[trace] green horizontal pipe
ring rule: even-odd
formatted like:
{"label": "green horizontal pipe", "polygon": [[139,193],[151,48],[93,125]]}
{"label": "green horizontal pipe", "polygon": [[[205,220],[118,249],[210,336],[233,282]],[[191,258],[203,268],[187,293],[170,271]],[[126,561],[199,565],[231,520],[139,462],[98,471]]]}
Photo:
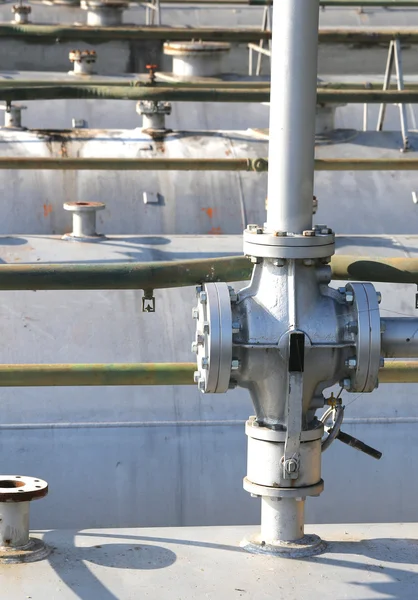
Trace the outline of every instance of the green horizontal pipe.
{"label": "green horizontal pipe", "polygon": [[[177,41],[201,40],[206,41],[224,41],[240,43],[257,42],[261,39],[267,40],[271,38],[271,31],[263,31],[257,28],[172,27],[162,26],[131,26],[103,27],[2,23],[0,27],[0,37],[7,38],[24,38],[29,42],[48,41],[52,44],[65,41],[89,42],[97,44],[112,40],[139,41],[149,40],[160,41],[166,40]],[[418,28],[406,28],[382,27],[378,28],[356,27],[319,28],[319,42],[323,44],[365,44],[372,45],[390,42],[393,38],[399,38],[403,43],[414,44],[418,43]],[[358,1],[354,6],[365,6],[365,2]],[[384,2],[380,0],[379,6]]]}
{"label": "green horizontal pipe", "polygon": [[[99,386],[139,386],[194,385],[193,373],[196,369],[196,363],[124,363],[96,364],[0,364],[0,387],[36,387]],[[384,368],[380,369],[379,376],[379,383],[418,383],[418,361],[386,361]]]}
{"label": "green horizontal pipe", "polygon": [[[116,263],[111,264],[91,263],[37,264],[0,264],[0,290],[88,290],[111,289],[137,289],[148,290],[189,286],[206,282],[229,281],[242,281],[250,278],[253,266],[245,256],[236,256],[208,259],[146,263]],[[418,259],[400,257],[396,258],[379,258],[336,255],[331,259],[332,277],[336,280],[348,280],[418,284]]]}
{"label": "green horizontal pipe", "polygon": [[322,89],[318,89],[317,98],[318,103],[337,103],[348,104],[357,103],[378,104],[382,103],[389,104],[418,103],[418,90],[405,90],[401,91],[395,90],[371,90],[367,89],[357,90],[341,90],[337,89],[333,90]]}
{"label": "green horizontal pipe", "polygon": [[[159,158],[146,159],[142,158],[75,158],[25,157],[17,156],[15,157],[0,157],[0,169],[43,170],[92,170],[163,171],[167,170],[188,171],[245,171],[266,172],[268,168],[268,158],[217,159]],[[418,158],[405,157],[393,159],[380,158],[376,159],[365,159],[361,158],[343,159],[315,159],[315,170],[320,171],[410,171],[418,170]]]}
{"label": "green horizontal pipe", "polygon": [[315,160],[315,170],[320,171],[413,171],[418,170],[418,158],[403,157],[394,159],[381,158],[375,159],[354,158],[350,159],[343,158],[339,159],[332,158],[318,159]]}
{"label": "green horizontal pipe", "polygon": [[319,30],[319,42],[322,44],[355,44],[368,45],[387,44],[395,38],[406,44],[414,44],[418,43],[418,29],[414,27],[322,27]]}
{"label": "green horizontal pipe", "polygon": [[80,86],[68,85],[44,85],[24,87],[6,87],[0,86],[0,101],[19,101],[65,99],[102,99],[125,100],[181,101],[192,102],[204,101],[213,102],[269,102],[270,92],[268,87],[249,88],[217,88],[207,83],[208,87],[203,88],[177,87],[169,84],[165,86],[124,86],[86,85]]}
{"label": "green horizontal pipe", "polygon": [[[0,87],[0,100],[12,102],[17,101],[64,99],[96,99],[173,101],[196,102],[232,102],[243,103],[252,102],[256,103],[269,101],[270,97],[268,88],[226,89],[213,87],[201,88],[189,88],[169,86],[160,87],[146,86],[82,86],[78,87],[62,85],[56,86],[41,85],[28,87]],[[317,103],[418,103],[418,88],[411,90],[374,90],[364,89],[352,90],[319,88],[317,94]]]}
{"label": "green horizontal pipe", "polygon": [[46,364],[42,365],[36,364],[0,364],[0,387],[56,386],[110,386],[143,385],[153,386],[166,385],[193,385],[193,372],[196,368],[195,363],[112,363],[110,364]]}
{"label": "green horizontal pipe", "polygon": [[[418,0],[320,0],[320,7],[345,7],[349,8],[360,7],[370,7],[377,8],[381,7],[404,8],[409,8],[418,7]],[[160,0],[160,5],[169,4],[218,5],[237,5],[260,6],[266,6],[274,4],[273,0]]]}
{"label": "green horizontal pipe", "polygon": [[262,31],[258,28],[229,28],[195,27],[139,26],[97,27],[85,26],[28,24],[0,23],[0,38],[25,38],[31,41],[41,41],[48,40],[52,43],[67,41],[79,41],[99,43],[111,40],[139,41],[150,40],[159,41],[163,40],[180,41],[200,40],[207,41],[228,41],[240,43],[259,41],[261,39],[271,39],[271,31]]}
{"label": "green horizontal pipe", "polygon": [[268,162],[266,158],[221,159],[151,158],[153,159],[135,158],[46,158],[25,157],[17,156],[15,157],[0,157],[0,169],[47,170],[120,170],[159,171],[164,170],[197,171],[253,171],[262,172],[268,170]]}

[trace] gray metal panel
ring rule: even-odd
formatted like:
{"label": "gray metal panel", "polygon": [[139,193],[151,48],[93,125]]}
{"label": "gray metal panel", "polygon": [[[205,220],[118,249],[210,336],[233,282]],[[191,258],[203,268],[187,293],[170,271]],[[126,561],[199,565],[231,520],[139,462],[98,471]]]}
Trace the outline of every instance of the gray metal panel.
{"label": "gray metal panel", "polygon": [[388,598],[415,600],[417,579],[416,548],[418,529],[417,524],[399,525],[384,525],[309,526],[308,533],[315,532],[331,542],[326,553],[311,560],[286,560],[275,557],[251,555],[238,548],[239,541],[248,533],[247,527],[160,529],[115,529],[84,531],[48,531],[39,535],[56,549],[45,561],[24,565],[0,565],[1,584],[0,600],[15,598],[46,598],[68,600],[79,598],[91,600],[134,600],[142,596],[155,600],[178,600],[246,598],[257,600],[296,599],[328,600],[366,598],[370,600]]}

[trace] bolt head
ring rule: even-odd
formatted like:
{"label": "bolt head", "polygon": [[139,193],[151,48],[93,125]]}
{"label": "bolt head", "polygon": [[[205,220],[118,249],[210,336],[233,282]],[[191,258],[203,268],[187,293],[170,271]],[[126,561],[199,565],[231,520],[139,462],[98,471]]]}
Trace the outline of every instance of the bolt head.
{"label": "bolt head", "polygon": [[345,287],[339,287],[338,290],[339,293],[343,295],[345,295],[346,291]]}
{"label": "bolt head", "polygon": [[273,236],[276,237],[285,237],[287,236],[287,232],[285,231],[279,231],[275,230],[277,231],[273,231]]}
{"label": "bolt head", "polygon": [[382,296],[381,292],[377,291],[376,290],[376,295],[378,304],[380,304],[382,300]]}
{"label": "bolt head", "polygon": [[203,357],[201,361],[201,365],[203,369],[207,370],[209,367],[209,361],[208,357]]}
{"label": "bolt head", "polygon": [[349,291],[346,291],[345,296],[345,300],[347,304],[353,304],[354,300],[354,296],[353,292]]}
{"label": "bolt head", "polygon": [[315,263],[316,262],[312,259],[304,259],[303,261],[303,265],[309,267],[313,266]]}
{"label": "bolt head", "polygon": [[236,303],[238,299],[238,294],[237,294],[232,286],[228,286],[228,287],[230,298],[231,303]]}
{"label": "bolt head", "polygon": [[358,323],[354,321],[350,322],[346,325],[347,332],[351,334],[358,334]]}
{"label": "bolt head", "polygon": [[198,387],[200,391],[205,392],[206,388],[206,384],[204,380],[205,379],[201,379],[198,383]]}
{"label": "bolt head", "polygon": [[356,369],[357,367],[357,361],[356,357],[350,357],[352,358],[348,358],[345,362],[346,366],[350,369]]}
{"label": "bolt head", "polygon": [[196,297],[199,297],[200,293],[204,290],[203,289],[201,285],[197,286],[196,287]]}
{"label": "bolt head", "polygon": [[345,390],[349,391],[351,388],[351,380],[350,378],[346,378],[340,381],[340,386]]}
{"label": "bolt head", "polygon": [[209,334],[209,328],[210,330],[209,323],[210,322],[205,321],[203,324],[203,333]]}
{"label": "bolt head", "polygon": [[204,344],[205,339],[203,335],[201,334],[197,334],[196,339],[197,344],[203,346]]}
{"label": "bolt head", "polygon": [[303,232],[303,236],[306,237],[315,237],[316,232],[314,231],[316,230],[304,230]]}
{"label": "bolt head", "polygon": [[192,318],[196,320],[200,319],[199,318],[199,311],[197,307],[194,307],[192,310]]}
{"label": "bolt head", "polygon": [[294,459],[287,459],[284,466],[286,472],[291,473],[296,473],[298,470],[299,464],[298,466],[298,461]]}
{"label": "bolt head", "polygon": [[234,371],[239,369],[240,367],[240,361],[237,359],[233,359],[231,363],[231,370]]}
{"label": "bolt head", "polygon": [[194,341],[193,343],[192,341],[191,348],[191,352],[197,354],[198,350],[198,345],[196,341]]}
{"label": "bolt head", "polygon": [[251,232],[256,231],[259,226],[260,225],[254,224],[250,224],[247,226],[247,230]]}
{"label": "bolt head", "polygon": [[202,291],[199,294],[199,299],[201,303],[202,304],[206,304],[207,300],[207,296],[206,292]]}
{"label": "bolt head", "polygon": [[201,375],[200,371],[195,371],[193,376],[194,380],[195,383],[199,383],[200,379],[201,379]]}
{"label": "bolt head", "polygon": [[233,322],[232,325],[232,333],[235,334],[240,332],[240,324],[237,322]]}

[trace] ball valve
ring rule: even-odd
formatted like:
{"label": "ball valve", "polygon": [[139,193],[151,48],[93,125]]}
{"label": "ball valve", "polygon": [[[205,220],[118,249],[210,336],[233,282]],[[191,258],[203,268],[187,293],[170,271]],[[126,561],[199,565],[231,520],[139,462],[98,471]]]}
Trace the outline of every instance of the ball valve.
{"label": "ball valve", "polygon": [[[197,324],[192,350],[197,354],[196,384],[203,393],[223,393],[237,385],[249,390],[257,414],[246,422],[248,441],[248,468],[243,487],[251,494],[262,498],[262,526],[260,534],[242,543],[249,550],[304,556],[322,551],[323,542],[315,536],[305,536],[303,530],[303,510],[305,497],[319,495],[323,488],[321,473],[321,448],[330,445],[323,442],[324,423],[316,417],[316,411],[325,405],[324,390],[337,383],[347,390],[358,393],[371,392],[377,387],[379,369],[382,361],[379,307],[380,295],[371,283],[349,283],[345,288],[335,289],[330,286],[331,272],[328,262],[334,250],[334,234],[326,226],[318,226],[299,235],[274,231],[251,224],[244,233],[244,252],[256,262],[250,285],[237,293],[225,283],[209,283],[197,288],[197,305],[192,311]],[[339,427],[331,428],[329,435],[339,435]]]}

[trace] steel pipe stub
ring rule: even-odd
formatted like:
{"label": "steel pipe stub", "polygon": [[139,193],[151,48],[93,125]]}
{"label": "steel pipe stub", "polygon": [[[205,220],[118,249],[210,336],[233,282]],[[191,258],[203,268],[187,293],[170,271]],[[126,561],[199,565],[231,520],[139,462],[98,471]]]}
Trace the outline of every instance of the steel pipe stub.
{"label": "steel pipe stub", "polygon": [[313,229],[300,234],[278,231],[268,231],[261,227],[256,225],[249,225],[244,232],[244,253],[249,256],[253,256],[263,258],[280,258],[285,259],[324,258],[332,256],[335,250],[335,236],[331,229],[324,226],[317,226]]}
{"label": "steel pipe stub", "polygon": [[38,561],[48,556],[51,550],[42,540],[29,537],[29,505],[32,500],[43,498],[48,492],[48,484],[43,480],[32,477],[13,475],[0,475],[0,563],[21,563]]}
{"label": "steel pipe stub", "polygon": [[94,242],[104,240],[105,236],[96,232],[96,212],[105,208],[105,204],[100,202],[67,202],[63,204],[65,210],[72,212],[73,216],[73,232],[63,235],[63,239],[82,242]]}

